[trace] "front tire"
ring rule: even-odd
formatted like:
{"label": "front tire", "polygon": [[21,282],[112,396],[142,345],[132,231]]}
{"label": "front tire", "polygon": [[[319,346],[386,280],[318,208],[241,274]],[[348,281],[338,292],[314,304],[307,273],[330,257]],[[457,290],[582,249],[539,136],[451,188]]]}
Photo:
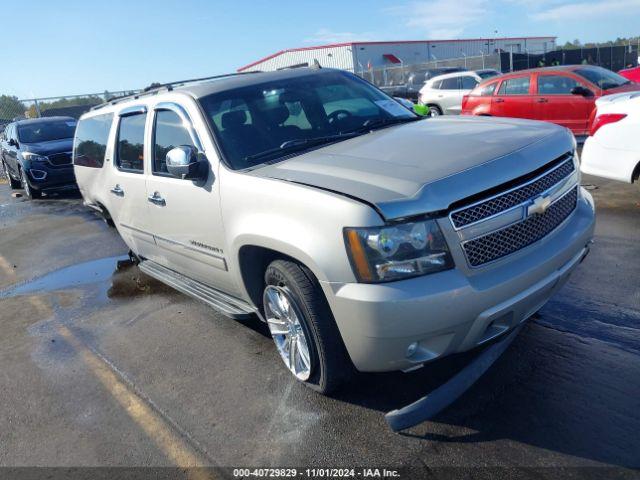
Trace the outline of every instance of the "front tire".
{"label": "front tire", "polygon": [[26,195],[30,200],[37,199],[41,198],[41,192],[32,188],[29,183],[26,174],[23,169],[20,169],[21,185]]}
{"label": "front tire", "polygon": [[265,273],[265,287],[263,295],[263,310],[273,339],[280,355],[286,366],[297,379],[316,391],[326,395],[335,390],[349,378],[354,370],[330,309],[317,280],[307,268],[295,262],[283,260],[275,260],[269,265]]}

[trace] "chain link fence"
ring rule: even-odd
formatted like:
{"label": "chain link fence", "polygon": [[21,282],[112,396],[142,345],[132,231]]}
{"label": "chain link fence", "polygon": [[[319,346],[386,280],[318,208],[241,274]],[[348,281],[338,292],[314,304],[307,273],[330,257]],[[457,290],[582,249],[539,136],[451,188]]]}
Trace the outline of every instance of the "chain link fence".
{"label": "chain link fence", "polygon": [[516,71],[531,68],[560,65],[573,65],[584,64],[600,66],[616,72],[625,68],[638,66],[638,45],[626,44],[628,45],[616,45],[603,47],[559,49],[540,54],[500,52],[502,71]]}
{"label": "chain link fence", "polygon": [[617,71],[626,68],[638,66],[639,45],[626,44],[603,47],[560,49],[547,52],[525,53],[507,52],[503,51],[493,54],[431,61],[424,63],[394,66],[374,69],[356,71],[357,74],[378,86],[392,86],[405,84],[412,73],[425,70],[446,67],[457,67],[469,70],[494,69],[504,73],[512,71],[548,66],[585,64],[601,66],[613,71]]}
{"label": "chain link fence", "polygon": [[128,90],[111,92],[107,91],[100,93],[54,97],[26,99],[20,99],[14,96],[0,95],[0,129],[12,121],[24,119],[55,116],[67,116],[78,118],[92,107],[118,96],[137,93],[141,90]]}
{"label": "chain link fence", "polygon": [[473,56],[439,60],[416,64],[393,66],[378,69],[364,70],[355,73],[363,78],[378,86],[386,86],[401,85],[407,82],[410,75],[413,73],[430,69],[449,67],[455,67],[464,68],[469,70],[490,69],[501,70],[500,56],[500,54]]}

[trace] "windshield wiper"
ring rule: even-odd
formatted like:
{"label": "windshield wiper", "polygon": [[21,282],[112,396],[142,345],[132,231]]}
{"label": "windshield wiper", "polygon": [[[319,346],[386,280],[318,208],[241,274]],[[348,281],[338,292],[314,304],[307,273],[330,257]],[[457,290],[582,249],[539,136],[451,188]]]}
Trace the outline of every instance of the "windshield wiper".
{"label": "windshield wiper", "polygon": [[422,120],[424,117],[417,116],[413,117],[402,117],[384,118],[370,119],[364,122],[362,126],[350,132],[365,133],[380,128],[401,123],[413,122],[414,121]]}
{"label": "windshield wiper", "polygon": [[262,151],[244,158],[245,161],[249,161],[267,157],[276,154],[284,154],[299,150],[303,150],[310,147],[342,140],[354,137],[360,134],[362,132],[356,131],[338,134],[305,139],[294,139],[283,142],[280,146]]}

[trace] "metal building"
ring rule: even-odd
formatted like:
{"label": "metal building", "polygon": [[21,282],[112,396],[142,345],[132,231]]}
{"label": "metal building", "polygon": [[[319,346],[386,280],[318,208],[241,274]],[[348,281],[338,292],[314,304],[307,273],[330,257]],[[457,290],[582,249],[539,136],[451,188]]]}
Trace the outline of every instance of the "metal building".
{"label": "metal building", "polygon": [[338,68],[357,73],[385,67],[418,64],[438,60],[496,54],[500,51],[518,53],[545,53],[555,49],[556,36],[542,37],[480,38],[474,39],[361,42],[354,42],[288,49],[276,53],[239,68],[238,71],[253,71],[258,70],[267,71],[294,66],[312,65],[316,59],[321,66]]}

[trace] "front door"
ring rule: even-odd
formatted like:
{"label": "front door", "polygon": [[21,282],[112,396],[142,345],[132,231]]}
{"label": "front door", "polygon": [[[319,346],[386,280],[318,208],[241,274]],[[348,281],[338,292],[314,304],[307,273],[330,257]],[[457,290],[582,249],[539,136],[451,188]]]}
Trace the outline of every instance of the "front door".
{"label": "front door", "polygon": [[17,142],[17,128],[15,124],[8,126],[7,137],[5,141],[5,148],[3,154],[3,160],[15,179],[19,179],[20,175],[18,168],[17,155],[18,151]]}
{"label": "front door", "polygon": [[147,226],[146,178],[144,156],[144,143],[147,118],[146,107],[131,107],[121,112],[119,117],[113,161],[109,167],[111,170],[104,188],[108,190],[106,197],[108,202],[106,206],[121,236],[130,248],[138,255],[147,256],[154,246],[154,240]]}
{"label": "front door", "polygon": [[213,170],[209,172],[207,180],[198,182],[174,177],[168,173],[165,158],[170,149],[180,146],[189,146],[202,153],[203,148],[188,113],[183,107],[173,103],[160,103],[155,108],[152,124],[153,131],[150,137],[150,174],[147,181],[147,207],[149,220],[157,248],[149,258],[166,267],[231,294],[237,293],[237,289],[228,272],[226,263],[218,187]]}
{"label": "front door", "polygon": [[589,116],[594,104],[594,95],[586,96],[570,93],[576,87],[587,87],[568,75],[556,74],[538,74],[537,79],[537,91],[533,102],[536,118],[555,123],[570,129],[576,135],[586,135]]}

